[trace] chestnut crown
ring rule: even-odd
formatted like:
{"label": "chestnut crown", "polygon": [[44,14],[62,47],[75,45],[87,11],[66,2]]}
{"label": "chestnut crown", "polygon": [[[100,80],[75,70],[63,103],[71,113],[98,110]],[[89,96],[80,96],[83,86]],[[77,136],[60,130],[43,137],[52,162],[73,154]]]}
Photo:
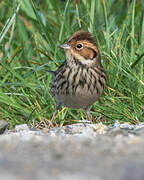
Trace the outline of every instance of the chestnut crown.
{"label": "chestnut crown", "polygon": [[95,64],[101,64],[100,61],[100,54],[96,44],[95,40],[91,35],[90,33],[83,30],[80,30],[76,32],[68,39],[68,41],[58,47],[62,48],[66,50],[66,56],[68,61],[72,61],[74,59],[82,63],[83,64],[88,64],[86,65]]}

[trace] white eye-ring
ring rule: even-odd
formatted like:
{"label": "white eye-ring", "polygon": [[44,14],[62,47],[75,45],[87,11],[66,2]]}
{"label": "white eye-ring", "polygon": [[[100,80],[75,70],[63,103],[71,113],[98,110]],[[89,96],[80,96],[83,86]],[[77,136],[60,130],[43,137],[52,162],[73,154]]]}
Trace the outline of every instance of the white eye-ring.
{"label": "white eye-ring", "polygon": [[76,48],[79,50],[83,48],[83,44],[80,44],[80,43],[76,45]]}

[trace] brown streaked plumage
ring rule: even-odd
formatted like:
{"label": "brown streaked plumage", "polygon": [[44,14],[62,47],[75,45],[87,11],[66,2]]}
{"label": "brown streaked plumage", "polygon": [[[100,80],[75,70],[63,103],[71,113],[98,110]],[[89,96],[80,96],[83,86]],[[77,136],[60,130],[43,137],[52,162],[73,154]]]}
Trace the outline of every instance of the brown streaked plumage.
{"label": "brown streaked plumage", "polygon": [[106,84],[106,76],[103,67],[102,67],[100,54],[95,41],[89,32],[81,30],[76,32],[69,38],[67,42],[58,47],[65,49],[66,59],[64,63],[54,72],[50,71],[48,72],[52,72],[53,76],[51,91],[56,101],[56,107],[52,119],[53,120],[56,112],[60,106],[65,106],[71,108],[81,108],[85,109],[89,120],[90,118],[89,109],[92,104],[99,98],[103,91]]}

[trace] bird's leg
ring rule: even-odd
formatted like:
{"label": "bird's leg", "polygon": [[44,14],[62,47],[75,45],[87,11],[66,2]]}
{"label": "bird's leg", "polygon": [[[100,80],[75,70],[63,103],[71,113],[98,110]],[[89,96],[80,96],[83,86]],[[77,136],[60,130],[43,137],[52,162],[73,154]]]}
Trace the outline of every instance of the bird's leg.
{"label": "bird's leg", "polygon": [[90,112],[90,108],[89,107],[85,109],[85,113],[87,117],[88,121],[92,122],[92,116]]}
{"label": "bird's leg", "polygon": [[60,107],[61,106],[56,104],[55,109],[53,113],[52,117],[49,123],[51,123],[49,124],[53,126],[51,127],[54,127],[53,122],[54,119],[57,111]]}

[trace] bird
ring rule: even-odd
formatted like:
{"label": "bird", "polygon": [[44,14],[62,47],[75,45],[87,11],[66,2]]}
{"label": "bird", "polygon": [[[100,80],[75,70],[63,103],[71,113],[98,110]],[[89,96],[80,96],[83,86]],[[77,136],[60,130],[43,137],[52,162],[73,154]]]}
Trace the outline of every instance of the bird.
{"label": "bird", "polygon": [[52,96],[55,98],[56,104],[51,120],[51,122],[53,121],[57,111],[62,106],[75,109],[84,109],[88,120],[92,121],[92,117],[90,113],[90,106],[96,101],[97,101],[102,94],[106,85],[106,75],[103,66],[102,66],[100,53],[97,46],[94,37],[88,32],[83,30],[79,30],[70,36],[71,37],[64,43],[57,47],[64,49],[66,57],[66,60],[61,64],[59,68],[55,71],[48,70],[48,72],[52,74],[51,89]]}

